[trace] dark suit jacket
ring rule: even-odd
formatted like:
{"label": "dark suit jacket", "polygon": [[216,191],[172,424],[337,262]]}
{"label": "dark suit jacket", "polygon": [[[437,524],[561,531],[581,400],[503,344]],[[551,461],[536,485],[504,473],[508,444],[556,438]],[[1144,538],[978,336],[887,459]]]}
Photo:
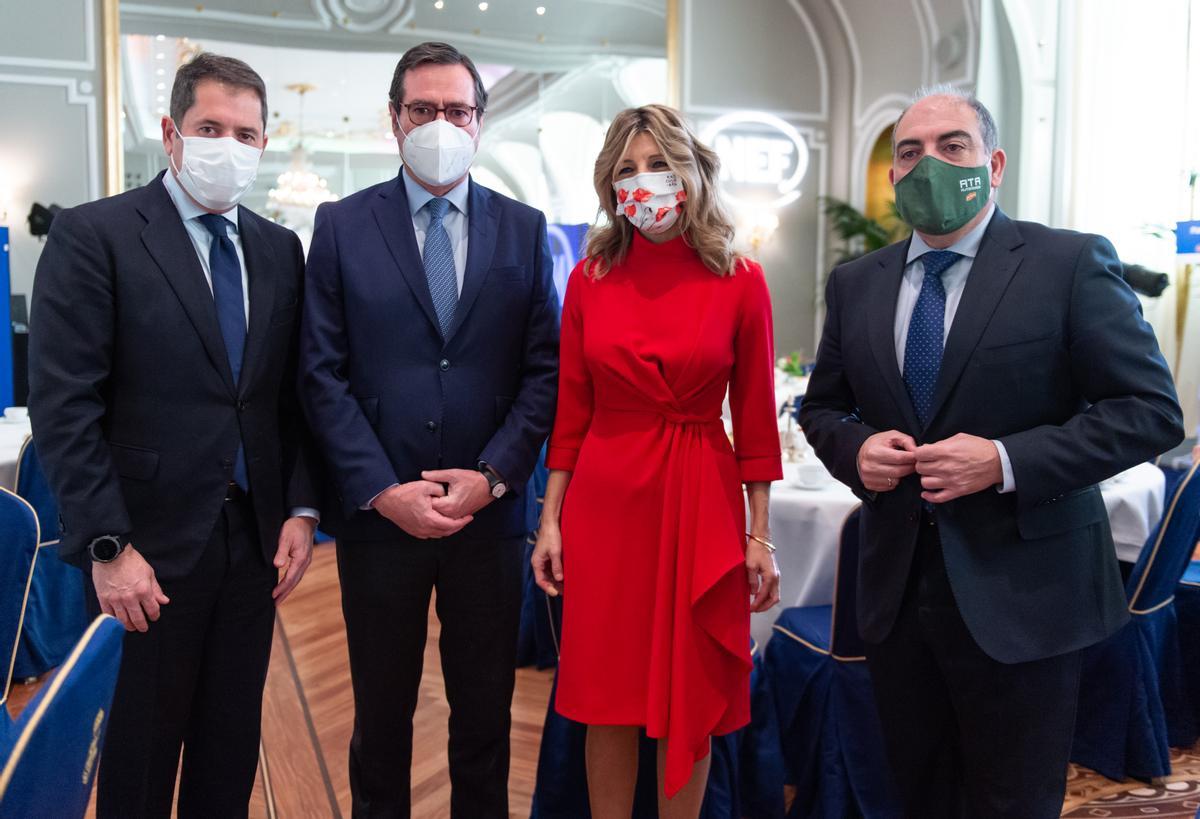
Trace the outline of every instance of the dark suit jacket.
{"label": "dark suit jacket", "polygon": [[240,382],[235,388],[217,319],[214,301],[193,244],[160,176],[144,187],[61,212],[55,219],[36,271],[30,322],[30,408],[35,444],[60,507],[64,559],[86,566],[88,542],[100,534],[127,534],[162,579],[183,576],[194,566],[209,539],[223,503],[239,441],[244,443],[252,497],[264,558],[273,558],[281,524],[289,507],[318,505],[295,388],[296,351],[303,282],[303,251],[296,235],[240,207],[239,224],[249,280],[249,327]]}
{"label": "dark suit jacket", "polygon": [[921,510],[919,475],[909,476],[893,491],[876,494],[864,490],[855,467],[859,447],[873,433],[897,428],[925,444],[962,432],[1002,441],[1011,460],[1017,491],[1003,495],[990,489],[935,507],[946,567],[964,621],[983,650],[1002,662],[1020,662],[1059,654],[1100,641],[1126,620],[1126,604],[1098,482],[1176,445],[1185,435],[1172,379],[1136,298],[1121,279],[1121,265],[1106,239],[1012,220],[997,210],[983,238],[948,337],[928,427],[920,429],[897,364],[893,332],[895,309],[908,243],[898,243],[836,268],[828,278],[826,320],[815,366],[799,416],[804,433],[826,466],[864,500],[858,600],[859,631],[870,642],[882,641],[894,623],[911,566]]}
{"label": "dark suit jacket", "polygon": [[307,291],[301,341],[300,391],[311,427],[326,457],[339,503],[329,503],[322,527],[343,537],[366,539],[408,537],[374,510],[359,510],[388,485],[418,480],[422,470],[441,468],[475,469],[481,459],[494,467],[509,482],[510,494],[480,511],[463,532],[473,537],[513,536],[525,533],[525,506],[519,498],[550,427],[556,400],[558,317],[544,214],[471,182],[468,203],[468,251],[464,281],[454,322],[445,340],[440,334],[402,178],[398,177],[319,208],[308,263]]}

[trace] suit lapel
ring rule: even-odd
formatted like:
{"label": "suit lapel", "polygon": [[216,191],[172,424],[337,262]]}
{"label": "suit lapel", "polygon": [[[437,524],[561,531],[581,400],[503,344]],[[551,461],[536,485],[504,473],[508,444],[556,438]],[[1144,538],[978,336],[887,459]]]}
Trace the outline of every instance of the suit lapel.
{"label": "suit lapel", "polygon": [[384,188],[378,195],[372,208],[378,226],[396,265],[433,328],[440,336],[440,328],[431,296],[420,252],[416,242],[415,231],[403,181],[398,175],[393,184]]}
{"label": "suit lapel", "polygon": [[969,275],[945,345],[941,366],[929,415],[929,423],[932,424],[961,375],[1021,261],[1021,254],[1015,251],[1024,243],[1015,225],[997,208],[983,238]]}
{"label": "suit lapel", "polygon": [[231,394],[235,393],[232,374],[217,318],[214,300],[192,242],[184,226],[181,218],[164,185],[161,175],[145,187],[146,194],[137,208],[147,222],[141,234],[142,242],[174,291],[195,330],[199,336],[208,356],[226,384]]}
{"label": "suit lapel", "polygon": [[244,393],[247,385],[255,374],[266,340],[273,310],[278,271],[276,256],[265,235],[245,208],[239,208],[239,226],[249,285],[249,324],[242,369],[238,387],[239,393]]}
{"label": "suit lapel", "polygon": [[468,224],[468,245],[464,281],[453,322],[446,341],[452,339],[464,321],[480,291],[490,268],[497,236],[499,202],[488,190],[478,185],[472,180],[469,185]]}
{"label": "suit lapel", "polygon": [[869,312],[869,341],[877,366],[890,393],[904,420],[904,429],[914,433],[920,428],[912,403],[902,379],[900,367],[897,361],[894,333],[896,304],[902,279],[909,242],[895,244],[885,252],[880,254],[877,286],[873,286],[867,308]]}

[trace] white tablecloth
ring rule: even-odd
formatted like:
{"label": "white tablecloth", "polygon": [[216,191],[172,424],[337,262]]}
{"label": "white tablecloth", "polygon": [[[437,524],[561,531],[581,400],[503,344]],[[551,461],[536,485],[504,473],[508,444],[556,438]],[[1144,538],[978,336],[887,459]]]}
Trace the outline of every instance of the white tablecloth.
{"label": "white tablecloth", "polygon": [[27,436],[32,432],[28,419],[12,421],[0,416],[0,486],[11,490],[16,488],[14,484],[17,460],[22,445]]}
{"label": "white tablecloth", "polygon": [[[797,464],[784,464],[784,480],[773,484],[770,507],[770,522],[782,579],[783,596],[781,604],[768,612],[752,615],[752,636],[762,646],[770,636],[771,626],[784,607],[826,605],[832,603],[839,534],[844,520],[859,502],[847,487],[835,480],[818,490],[799,489],[791,485]],[[1119,559],[1131,562],[1135,561],[1151,529],[1161,517],[1163,507],[1164,479],[1161,470],[1150,464],[1141,464],[1101,485]]]}

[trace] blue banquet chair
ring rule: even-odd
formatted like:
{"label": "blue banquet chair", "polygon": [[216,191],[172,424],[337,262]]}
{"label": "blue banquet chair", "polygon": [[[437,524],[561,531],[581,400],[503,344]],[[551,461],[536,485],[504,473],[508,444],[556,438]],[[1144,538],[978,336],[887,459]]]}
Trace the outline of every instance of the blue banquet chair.
{"label": "blue banquet chair", "polygon": [[38,555],[39,528],[36,513],[30,504],[13,493],[0,487],[0,660],[4,686],[0,694],[0,746],[10,735],[13,727],[6,707],[13,674],[27,601]]}
{"label": "blue banquet chair", "polygon": [[87,626],[82,571],[57,558],[58,507],[40,463],[31,438],[26,438],[18,457],[15,487],[16,493],[30,503],[36,512],[43,540],[39,544],[39,555],[31,587],[14,673],[14,677],[19,680],[37,677],[60,664],[73,648]]}
{"label": "blue banquet chair", "polygon": [[[585,759],[586,726],[563,717],[556,712],[557,671],[543,728],[530,819],[590,819]],[[745,728],[734,733],[712,738],[709,780],[699,819],[741,819],[744,815],[744,793],[742,785],[741,760],[748,751],[745,741]],[[657,801],[656,743],[643,733],[639,745],[639,762],[632,819],[654,819],[658,816]],[[561,619],[561,599],[553,600],[543,593],[556,645]],[[751,677],[751,690],[757,685],[760,673],[760,652],[751,640],[751,651],[754,667]]]}
{"label": "blue banquet chair", "polygon": [[[763,689],[756,692],[754,721],[745,742],[759,754],[756,764],[748,766],[744,790],[753,797],[746,815],[752,819],[799,819],[853,816],[868,818],[901,816],[902,810],[891,781],[882,732],[855,614],[860,510],[856,508],[842,524],[833,605],[788,608],[777,619],[763,661]],[[785,785],[795,789],[790,808],[785,811]]]}
{"label": "blue banquet chair", "polygon": [[[1180,725],[1180,720],[1190,709],[1184,677],[1175,604],[1176,589],[1189,561],[1200,530],[1200,482],[1194,465],[1175,487],[1162,518],[1148,537],[1126,584],[1131,620],[1105,641],[1084,650],[1075,738],[1071,760],[1116,781],[1131,777],[1148,781],[1170,775],[1169,745],[1195,730],[1193,725]],[[1175,719],[1177,737],[1170,736],[1168,707]]]}
{"label": "blue banquet chair", "polygon": [[110,615],[100,615],[93,621],[76,645],[23,711],[6,742],[0,745],[0,819],[77,819],[85,815],[95,777],[120,661],[124,628]]}
{"label": "blue banquet chair", "polygon": [[1182,664],[1182,674],[1186,684],[1186,702],[1167,705],[1168,727],[1172,745],[1178,747],[1191,747],[1200,737],[1200,560],[1193,560],[1189,564],[1176,589],[1175,606],[1178,626],[1179,642]]}

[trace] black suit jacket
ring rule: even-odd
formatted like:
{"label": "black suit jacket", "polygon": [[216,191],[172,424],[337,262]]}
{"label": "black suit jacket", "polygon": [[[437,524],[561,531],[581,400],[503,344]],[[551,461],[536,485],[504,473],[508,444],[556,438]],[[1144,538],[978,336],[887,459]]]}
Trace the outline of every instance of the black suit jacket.
{"label": "black suit jacket", "polygon": [[990,489],[935,507],[946,567],[963,618],[980,647],[998,661],[1020,662],[1056,655],[1103,640],[1127,619],[1126,604],[1098,482],[1176,445],[1185,435],[1172,378],[1108,240],[1011,220],[997,210],[985,234],[948,336],[928,426],[920,428],[897,363],[893,327],[908,242],[895,244],[834,269],[828,280],[826,321],[816,363],[799,416],[804,433],[826,466],[864,500],[858,600],[859,627],[866,641],[881,642],[894,624],[912,562],[921,509],[919,475],[904,479],[894,491],[873,494],[863,488],[856,467],[858,448],[873,433],[897,428],[924,444],[964,433],[1002,441],[1011,461],[1017,491],[1003,495]]}
{"label": "black suit jacket", "polygon": [[61,212],[55,219],[36,271],[30,321],[30,413],[38,452],[59,504],[62,528],[61,557],[85,566],[89,541],[100,534],[126,533],[162,579],[186,575],[203,551],[221,510],[239,441],[244,444],[252,496],[264,557],[271,560],[287,509],[297,506],[317,507],[304,429],[294,390],[303,274],[303,250],[295,234],[240,207],[239,226],[249,281],[249,327],[239,384],[235,388],[217,319],[214,300],[193,245],[160,176],[144,187]]}
{"label": "black suit jacket", "polygon": [[454,321],[443,339],[430,293],[403,181],[400,176],[319,208],[309,258],[301,349],[301,393],[312,430],[327,460],[336,498],[324,506],[323,528],[341,537],[361,539],[404,539],[408,535],[373,510],[359,510],[387,485],[418,480],[422,470],[445,468],[475,469],[483,459],[508,481],[510,494],[482,509],[462,532],[478,539],[526,534],[526,509],[522,491],[549,430],[556,402],[558,351],[558,311],[543,213],[471,182],[468,203],[468,247],[464,280]]}

